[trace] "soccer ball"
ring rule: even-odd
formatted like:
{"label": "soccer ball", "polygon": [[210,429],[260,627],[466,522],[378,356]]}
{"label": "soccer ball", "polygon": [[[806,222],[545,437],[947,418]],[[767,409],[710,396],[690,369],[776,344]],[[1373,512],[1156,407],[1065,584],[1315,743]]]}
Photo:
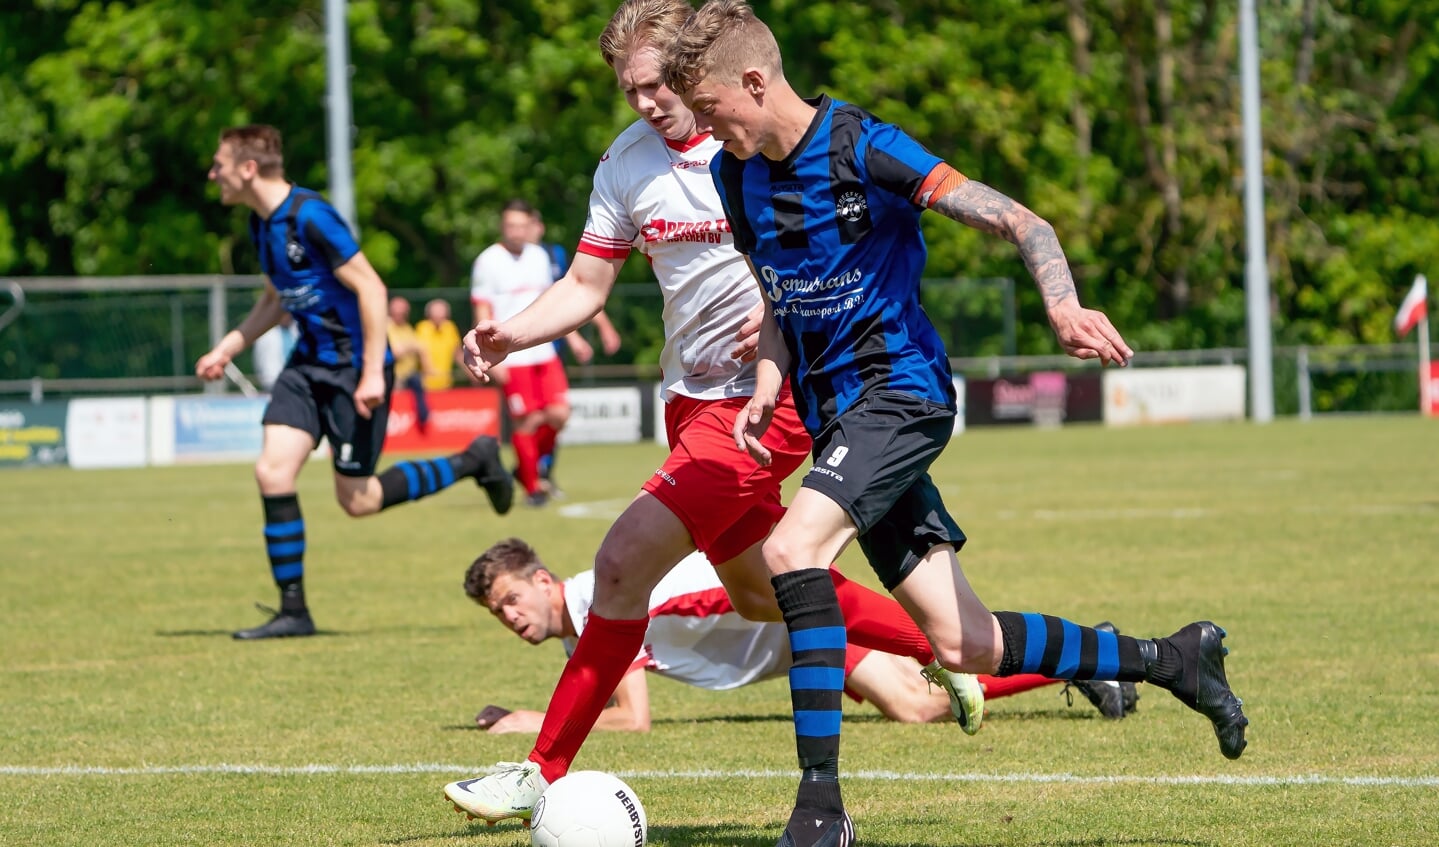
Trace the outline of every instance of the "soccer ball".
{"label": "soccer ball", "polygon": [[597,771],[576,771],[568,774],[550,785],[535,806],[530,824],[532,846],[537,847],[644,847],[647,835],[647,824],[644,810],[632,789],[613,775]]}

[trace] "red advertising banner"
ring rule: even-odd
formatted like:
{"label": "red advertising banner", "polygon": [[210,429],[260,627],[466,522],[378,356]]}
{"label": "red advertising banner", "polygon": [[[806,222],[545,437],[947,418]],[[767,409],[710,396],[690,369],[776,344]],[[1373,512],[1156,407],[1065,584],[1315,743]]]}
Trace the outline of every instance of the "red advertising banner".
{"label": "red advertising banner", "polygon": [[485,434],[498,438],[501,430],[500,415],[501,392],[493,388],[466,387],[425,393],[430,412],[428,423],[422,430],[419,424],[414,395],[409,389],[396,388],[392,394],[384,450],[388,452],[451,452],[461,450],[478,435]]}

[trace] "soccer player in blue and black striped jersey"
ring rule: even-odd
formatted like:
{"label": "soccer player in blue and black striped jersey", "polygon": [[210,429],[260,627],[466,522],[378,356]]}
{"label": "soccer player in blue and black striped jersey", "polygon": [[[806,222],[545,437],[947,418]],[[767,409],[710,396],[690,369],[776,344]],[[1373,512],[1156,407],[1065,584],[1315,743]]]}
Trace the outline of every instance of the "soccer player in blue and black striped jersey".
{"label": "soccer player in blue and black striped jersey", "polygon": [[386,288],[337,211],[316,193],[289,183],[284,176],[281,135],[273,126],[251,125],[222,131],[208,178],[219,186],[221,203],[250,207],[250,230],[266,280],[265,291],[245,319],[197,362],[196,374],[206,380],[220,380],[231,360],[289,313],[300,330],[299,341],[273,387],[263,419],[263,447],[255,469],[263,506],[265,540],[272,576],[280,590],[280,607],[266,624],[233,633],[238,640],[310,635],[316,631],[304,595],[305,524],[295,490],[298,473],[323,436],[332,448],[336,498],[348,515],[363,516],[437,492],[461,479],[472,478],[485,490],[497,513],[509,511],[513,484],[500,462],[497,442],[488,436],[479,436],[462,452],[440,459],[399,462],[380,475],[374,474],[385,436],[389,398],[393,385],[393,361],[387,342]]}
{"label": "soccer player in blue and black striped jersey", "polygon": [[956,404],[946,350],[920,306],[919,287],[927,254],[918,219],[926,208],[1015,243],[1041,292],[1051,325],[1065,350],[1073,356],[1123,367],[1133,354],[1105,315],[1080,305],[1065,257],[1051,225],[1014,200],[959,173],[900,130],[854,106],[825,97],[803,100],[786,82],[775,37],[743,0],[710,0],[684,24],[665,58],[664,80],[724,146],[710,167],[738,247],[746,255],[770,307],[761,330],[759,386],[733,426],[736,444],[764,465],[771,458],[758,439],[766,430],[786,375],[813,441],[814,465],[763,549],[790,634],[794,661],[790,679],[802,780],[781,847],[844,846],[854,837],[837,782],[845,630],[825,568],[855,539],[879,577],[926,633],[943,667],[969,673],[1040,673],[1063,679],[1145,681],[1164,687],[1212,721],[1223,755],[1236,759],[1244,749],[1246,718],[1225,677],[1223,630],[1208,621],[1190,624],[1167,638],[1137,639],[1034,613],[990,612],[969,587],[956,554],[965,539],[926,472],[952,435]]}

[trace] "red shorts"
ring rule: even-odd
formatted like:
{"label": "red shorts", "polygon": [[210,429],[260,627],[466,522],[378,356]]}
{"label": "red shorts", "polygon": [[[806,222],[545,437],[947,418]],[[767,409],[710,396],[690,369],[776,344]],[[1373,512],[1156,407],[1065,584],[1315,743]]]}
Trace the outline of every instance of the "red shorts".
{"label": "red shorts", "polygon": [[568,383],[562,362],[558,357],[539,364],[507,367],[507,376],[503,388],[511,416],[522,416],[540,411],[554,404],[567,402]]}
{"label": "red shorts", "polygon": [[749,401],[748,396],[706,401],[678,395],[665,405],[665,424],[672,453],[642,488],[661,501],[687,528],[696,547],[717,565],[730,561],[755,543],[765,538],[784,512],[781,502],[781,484],[809,455],[811,441],[795,409],[789,390],[782,391],[771,424],[761,441],[772,453],[772,465],[761,468],[748,453],[736,447],[732,433],[735,418]]}

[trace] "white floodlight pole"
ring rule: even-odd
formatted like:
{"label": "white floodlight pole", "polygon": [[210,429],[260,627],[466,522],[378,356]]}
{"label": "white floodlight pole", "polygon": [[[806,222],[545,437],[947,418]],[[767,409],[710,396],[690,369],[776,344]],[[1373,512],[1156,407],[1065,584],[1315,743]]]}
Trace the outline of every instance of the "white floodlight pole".
{"label": "white floodlight pole", "polygon": [[327,140],[329,171],[329,200],[348,224],[353,232],[357,232],[351,157],[352,127],[346,7],[346,0],[325,0],[327,123]]}
{"label": "white floodlight pole", "polygon": [[1272,421],[1274,415],[1272,337],[1270,310],[1270,290],[1267,267],[1259,88],[1256,0],[1240,0],[1240,41],[1243,130],[1243,162],[1245,181],[1245,206],[1247,253],[1245,279],[1249,357],[1250,412],[1253,422],[1264,423]]}

